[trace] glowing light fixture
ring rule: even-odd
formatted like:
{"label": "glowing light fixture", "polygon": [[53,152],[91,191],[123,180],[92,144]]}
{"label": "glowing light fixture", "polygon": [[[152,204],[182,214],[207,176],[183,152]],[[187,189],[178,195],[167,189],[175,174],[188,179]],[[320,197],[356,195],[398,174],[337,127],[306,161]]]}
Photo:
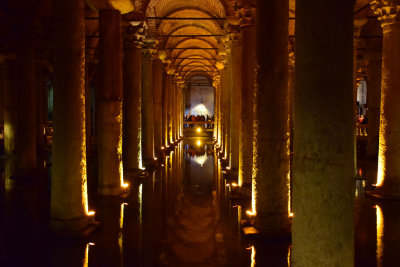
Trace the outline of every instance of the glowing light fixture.
{"label": "glowing light fixture", "polygon": [[196,142],[197,146],[201,146],[201,144],[202,144],[200,140],[199,140]]}
{"label": "glowing light fixture", "polygon": [[199,133],[203,130],[199,127],[195,129],[197,130],[196,131]]}
{"label": "glowing light fixture", "polygon": [[232,187],[238,187],[238,184],[236,183],[232,183]]}

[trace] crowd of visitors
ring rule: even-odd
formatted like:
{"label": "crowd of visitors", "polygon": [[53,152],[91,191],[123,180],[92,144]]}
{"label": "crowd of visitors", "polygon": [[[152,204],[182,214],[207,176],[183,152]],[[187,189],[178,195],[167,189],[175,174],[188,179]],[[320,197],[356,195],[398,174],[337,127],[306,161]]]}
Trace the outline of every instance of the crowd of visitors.
{"label": "crowd of visitors", "polygon": [[[211,129],[213,128],[214,116],[213,114],[212,116],[206,115],[207,116],[201,115],[195,115],[189,114],[184,117],[184,122],[205,122],[204,128]],[[184,123],[184,127],[187,128],[195,128],[194,124],[186,123]]]}

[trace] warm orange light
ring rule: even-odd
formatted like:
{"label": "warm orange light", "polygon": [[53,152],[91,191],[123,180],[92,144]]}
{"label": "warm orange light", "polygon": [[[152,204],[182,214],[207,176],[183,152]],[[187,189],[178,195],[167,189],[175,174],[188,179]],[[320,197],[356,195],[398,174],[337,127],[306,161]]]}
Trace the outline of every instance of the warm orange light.
{"label": "warm orange light", "polygon": [[247,215],[252,216],[256,216],[256,212],[249,210],[247,210],[246,213]]}
{"label": "warm orange light", "polygon": [[165,148],[166,147],[162,146],[161,149],[164,150]]}
{"label": "warm orange light", "polygon": [[197,128],[196,131],[199,133],[202,131],[201,128]]}
{"label": "warm orange light", "polygon": [[238,187],[238,184],[236,183],[232,183],[232,187]]}
{"label": "warm orange light", "polygon": [[121,185],[121,187],[126,188],[130,187],[129,186],[129,184],[127,183],[125,183]]}
{"label": "warm orange light", "polygon": [[199,139],[196,144],[198,145],[196,146],[200,146],[201,145],[201,141]]}
{"label": "warm orange light", "polygon": [[96,244],[92,242],[87,243],[91,246],[94,246]]}
{"label": "warm orange light", "polygon": [[291,219],[294,215],[292,211],[289,215],[290,218],[291,216]]}
{"label": "warm orange light", "polygon": [[90,211],[86,214],[89,216],[94,216],[95,215],[95,211]]}

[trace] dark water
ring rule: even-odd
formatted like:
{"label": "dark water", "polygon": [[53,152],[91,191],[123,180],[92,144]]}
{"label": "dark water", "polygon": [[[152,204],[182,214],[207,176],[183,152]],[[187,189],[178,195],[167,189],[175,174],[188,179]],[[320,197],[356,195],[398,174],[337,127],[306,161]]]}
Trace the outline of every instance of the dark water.
{"label": "dark water", "polygon": [[[146,178],[130,180],[131,193],[127,198],[90,196],[91,209],[96,210],[96,220],[101,221],[101,227],[87,239],[52,239],[46,236],[50,195],[46,168],[41,172],[36,182],[26,181],[10,181],[6,176],[3,167],[0,197],[0,266],[290,266],[290,253],[291,245],[287,241],[249,240],[242,238],[240,222],[246,218],[245,211],[249,208],[250,202],[230,200],[231,189],[224,180],[219,161],[215,158],[212,143],[206,139],[188,138],[169,153],[161,167]],[[355,201],[355,266],[400,266],[397,259],[400,254],[400,202],[396,201],[377,202],[365,195],[365,188],[375,182],[376,168],[374,162],[360,162],[361,174],[368,179],[356,181]],[[95,182],[89,180],[89,186],[95,187]],[[89,192],[95,192],[95,188],[89,188]]]}

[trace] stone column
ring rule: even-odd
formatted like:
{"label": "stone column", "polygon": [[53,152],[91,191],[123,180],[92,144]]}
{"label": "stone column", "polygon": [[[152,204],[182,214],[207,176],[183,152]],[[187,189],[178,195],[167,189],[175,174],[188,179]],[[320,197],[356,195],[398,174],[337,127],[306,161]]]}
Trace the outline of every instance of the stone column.
{"label": "stone column", "polygon": [[367,150],[366,152],[368,157],[376,157],[378,154],[378,146],[380,115],[380,101],[381,95],[382,61],[382,57],[381,53],[378,53],[374,55],[368,54],[366,55],[368,62],[367,74],[368,74],[367,86],[368,90],[367,97],[367,104],[368,110],[367,114],[368,118],[368,125]]}
{"label": "stone column", "polygon": [[16,136],[16,175],[20,174],[23,175],[32,172],[37,166],[37,160],[36,156],[37,152],[36,131],[36,105],[35,60],[33,29],[33,25],[24,25],[20,33],[17,47],[16,58],[16,67],[19,75],[15,81],[17,84],[17,90],[18,104],[17,106],[18,120]]}
{"label": "stone column", "polygon": [[142,44],[136,37],[138,29],[129,26],[126,30],[126,35],[124,41],[124,55],[123,68],[124,72],[123,79],[123,115],[123,157],[124,169],[137,171],[142,168],[141,141],[141,84]]}
{"label": "stone column", "polygon": [[288,99],[288,32],[289,10],[287,1],[273,0],[275,1],[258,1],[257,8],[256,35],[256,58],[258,67],[256,73],[256,85],[254,89],[254,95],[255,111],[254,115],[253,172],[252,178],[253,196],[253,210],[256,214],[256,227],[265,232],[274,234],[279,233],[286,233],[290,231],[290,225],[288,205],[289,185],[289,129],[288,118],[289,114]]}
{"label": "stone column", "polygon": [[253,154],[253,97],[255,82],[254,84],[255,76],[255,43],[256,39],[255,20],[250,20],[242,25],[243,41],[242,86],[241,95],[242,101],[240,130],[239,147],[239,173],[238,182],[240,186],[245,185],[251,185]]}
{"label": "stone column", "polygon": [[379,140],[378,167],[377,187],[375,192],[382,195],[400,197],[400,165],[398,164],[400,159],[400,144],[398,141],[400,137],[400,107],[397,102],[400,96],[400,61],[398,60],[400,57],[400,19],[399,15],[400,9],[400,2],[395,0],[384,1],[380,0],[371,1],[371,8],[377,15],[382,24],[383,32],[382,69],[381,94],[380,117]]}
{"label": "stone column", "polygon": [[230,155],[229,159],[230,161],[229,165],[233,176],[237,176],[239,167],[239,142],[241,119],[241,101],[242,95],[241,96],[242,87],[242,58],[243,44],[242,35],[239,31],[239,29],[234,29],[234,32],[230,34],[232,41],[232,57],[230,77],[231,81],[230,104],[230,126],[229,130],[230,140]]}
{"label": "stone column", "polygon": [[176,141],[176,89],[177,85],[176,82],[176,78],[175,76],[172,80],[171,95],[171,122],[172,126],[171,130],[172,136],[172,143],[175,143]]}
{"label": "stone column", "polygon": [[219,125],[220,117],[220,90],[221,92],[220,83],[220,75],[215,75],[213,78],[213,84],[215,92],[215,103],[214,122],[214,137],[216,141],[218,146],[220,146],[220,129]]}
{"label": "stone column", "polygon": [[168,90],[168,76],[163,70],[162,77],[162,126],[162,145],[165,149],[168,145],[168,97],[167,98]]}
{"label": "stone column", "polygon": [[353,87],[352,83],[353,51],[353,1],[318,1],[296,0],[296,50],[294,106],[294,125],[293,218],[292,232],[293,248],[292,252],[293,266],[354,266],[354,197],[353,112]]}
{"label": "stone column", "polygon": [[230,85],[229,73],[230,73],[230,66],[229,62],[226,67],[222,71],[222,84],[223,106],[222,105],[223,112],[222,120],[223,128],[223,150],[224,154],[223,157],[229,161],[230,149],[229,150],[230,143],[229,139],[230,119]]}
{"label": "stone column", "polygon": [[173,88],[173,76],[170,74],[168,74],[167,79],[168,79],[167,84],[167,91],[168,111],[167,116],[168,122],[167,126],[168,136],[168,144],[171,145],[172,145],[173,141],[172,126],[173,128],[172,117],[172,110],[173,112],[172,104],[173,104],[172,100],[173,92],[172,94]]}
{"label": "stone column", "polygon": [[97,101],[97,121],[98,169],[99,193],[105,195],[118,195],[121,191],[121,186],[123,182],[122,159],[122,49],[121,28],[120,21],[121,15],[118,10],[106,9],[108,10],[100,10],[99,27],[100,38],[99,43],[99,58],[100,86]]}
{"label": "stone column", "polygon": [[85,116],[84,106],[85,102],[84,68],[85,60],[85,33],[84,0],[63,0],[54,2],[54,26],[56,30],[54,38],[54,103],[53,124],[54,128],[52,154],[51,209],[51,218],[50,225],[53,230],[77,230],[85,228],[88,224],[87,211],[88,213],[87,190],[86,163]]}
{"label": "stone column", "polygon": [[153,69],[154,99],[154,146],[156,151],[160,150],[162,146],[162,122],[163,124],[162,117],[162,98],[163,76],[163,62],[159,59],[155,59],[153,62]]}
{"label": "stone column", "polygon": [[145,166],[148,166],[154,163],[154,114],[153,81],[153,74],[152,63],[154,51],[154,42],[145,41],[142,51],[143,52],[142,65],[142,158]]}

